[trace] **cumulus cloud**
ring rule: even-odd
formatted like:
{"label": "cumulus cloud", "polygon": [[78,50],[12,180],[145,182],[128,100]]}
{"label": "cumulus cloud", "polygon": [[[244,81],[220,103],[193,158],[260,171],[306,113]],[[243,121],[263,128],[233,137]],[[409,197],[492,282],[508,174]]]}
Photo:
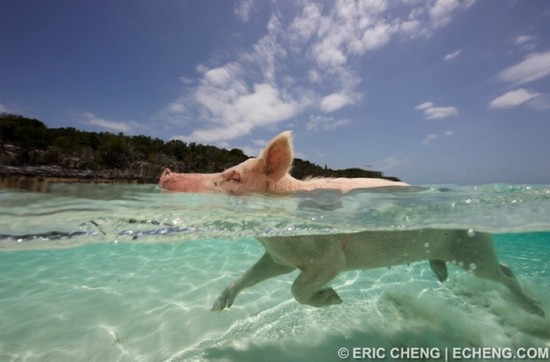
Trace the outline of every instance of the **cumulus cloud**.
{"label": "cumulus cloud", "polygon": [[430,143],[440,137],[436,134],[428,134],[422,141],[423,144],[425,145],[429,145]]}
{"label": "cumulus cloud", "polygon": [[415,107],[415,110],[423,111],[423,113],[426,119],[441,119],[458,115],[458,109],[452,106],[442,107],[437,107],[431,102],[425,102]]}
{"label": "cumulus cloud", "polygon": [[544,94],[546,95],[541,95],[528,102],[527,105],[531,108],[538,111],[543,111],[550,110],[550,95],[548,94]]}
{"label": "cumulus cloud", "polygon": [[415,107],[416,110],[425,110],[434,107],[434,104],[431,102],[425,102]]}
{"label": "cumulus cloud", "polygon": [[458,110],[454,107],[451,106],[447,107],[436,107],[430,108],[424,111],[424,113],[427,119],[440,119],[458,115]]}
{"label": "cumulus cloud", "polygon": [[444,58],[445,61],[449,61],[454,59],[458,57],[461,53],[461,49],[457,50],[456,51],[445,55]]}
{"label": "cumulus cloud", "polygon": [[207,81],[216,86],[222,86],[226,84],[230,81],[231,77],[231,73],[229,69],[225,67],[220,67],[218,68],[207,70],[204,76],[206,81]]}
{"label": "cumulus cloud", "polygon": [[170,103],[167,107],[166,111],[171,114],[181,114],[185,113],[186,109],[185,100],[180,98]]}
{"label": "cumulus cloud", "polygon": [[[271,127],[306,112],[317,113],[331,113],[356,104],[362,95],[357,89],[362,79],[356,71],[356,60],[368,53],[384,47],[396,36],[406,40],[430,35],[438,28],[447,24],[457,12],[470,6],[474,1],[447,0],[395,2],[388,0],[375,0],[355,1],[339,0],[327,2],[304,0],[285,8],[277,2],[262,3],[262,8],[269,8],[271,13],[263,34],[248,48],[226,61],[213,60],[216,64],[207,66],[203,64],[197,66],[198,78],[195,82],[185,76],[184,92],[170,102],[160,114],[167,122],[188,129],[188,134],[179,137],[184,139],[205,142],[221,142],[245,135],[258,127]],[[240,0],[234,8],[234,13],[244,24],[248,22],[258,2],[251,0]],[[455,108],[433,107],[424,111],[431,118],[443,118],[457,113]],[[325,130],[327,124],[335,124],[340,118],[334,117],[331,121],[323,122],[321,126],[309,120],[307,126]],[[295,69],[302,69],[302,73],[296,73]]]}
{"label": "cumulus cloud", "polygon": [[440,27],[448,24],[451,20],[453,14],[456,10],[462,6],[469,7],[476,1],[445,0],[437,0],[429,9],[429,13],[434,27]]}
{"label": "cumulus cloud", "polygon": [[253,7],[254,0],[242,0],[238,2],[237,3],[234,9],[235,16],[236,15],[237,16],[245,23],[249,21],[251,12]]}
{"label": "cumulus cloud", "polygon": [[105,129],[117,132],[127,133],[131,133],[133,129],[132,125],[126,122],[122,122],[112,121],[97,117],[97,116],[92,113],[88,112],[84,112],[83,117],[85,122],[91,125],[97,126]]}
{"label": "cumulus cloud", "polygon": [[519,85],[532,82],[550,75],[550,51],[543,53],[532,53],[526,56],[524,60],[517,64],[506,69],[499,73],[498,78],[503,82]]}
{"label": "cumulus cloud", "polygon": [[541,93],[531,92],[523,88],[518,88],[520,89],[513,90],[493,99],[489,104],[489,108],[498,108],[502,109],[513,108],[523,104],[541,95]]}
{"label": "cumulus cloud", "polygon": [[351,56],[359,56],[382,47],[389,43],[393,36],[402,35],[408,38],[431,35],[435,29],[448,24],[457,11],[470,7],[474,1],[445,0],[439,0],[432,2],[409,2],[416,6],[408,11],[408,16],[400,17],[392,17],[391,21],[385,16],[397,3],[381,0],[369,1],[336,1],[331,9],[323,11],[322,6],[313,2],[306,2],[302,14],[293,21],[290,30],[295,35],[294,39],[304,43],[309,41],[311,45],[310,53],[320,67],[340,67],[346,64]]}
{"label": "cumulus cloud", "polygon": [[423,138],[422,143],[423,144],[427,146],[431,144],[434,141],[441,138],[442,137],[449,137],[454,135],[454,132],[452,131],[447,131],[442,134],[429,134]]}
{"label": "cumulus cloud", "polygon": [[322,129],[328,131],[335,129],[339,127],[345,126],[350,124],[350,119],[337,119],[333,117],[322,116],[318,115],[312,115],[309,119],[307,125],[307,131],[317,131]]}
{"label": "cumulus cloud", "polygon": [[519,35],[513,38],[512,41],[515,45],[525,50],[530,51],[534,49],[539,39],[537,36],[532,35],[528,35],[522,34],[524,35]]}
{"label": "cumulus cloud", "polygon": [[343,107],[354,103],[353,97],[342,93],[333,93],[329,95],[324,97],[323,97],[320,103],[320,109],[327,113],[333,112]]}
{"label": "cumulus cloud", "polygon": [[204,118],[208,119],[206,128],[195,130],[190,136],[177,136],[177,138],[202,142],[217,142],[234,139],[247,134],[255,127],[272,125],[282,120],[286,120],[297,114],[298,106],[293,100],[285,98],[275,87],[267,83],[255,84],[252,90],[248,90],[246,86],[238,80],[233,80],[224,88],[214,87],[206,81],[195,93],[196,101],[202,106],[205,113]]}
{"label": "cumulus cloud", "polygon": [[517,45],[523,45],[528,43],[532,43],[532,42],[537,40],[538,39],[536,36],[528,35],[521,35],[514,37],[514,43]]}

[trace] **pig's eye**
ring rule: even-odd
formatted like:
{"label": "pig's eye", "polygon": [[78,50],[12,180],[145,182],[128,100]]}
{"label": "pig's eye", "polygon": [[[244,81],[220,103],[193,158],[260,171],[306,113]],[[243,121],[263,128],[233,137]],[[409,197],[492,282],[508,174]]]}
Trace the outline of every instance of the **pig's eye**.
{"label": "pig's eye", "polygon": [[241,175],[239,172],[235,171],[231,171],[226,175],[226,179],[227,181],[231,181],[240,182],[241,180]]}

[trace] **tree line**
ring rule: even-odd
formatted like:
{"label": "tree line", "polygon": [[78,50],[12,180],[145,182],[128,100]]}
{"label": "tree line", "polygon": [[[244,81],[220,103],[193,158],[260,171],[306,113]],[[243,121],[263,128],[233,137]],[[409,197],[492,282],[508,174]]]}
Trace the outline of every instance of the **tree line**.
{"label": "tree line", "polygon": [[[218,172],[244,161],[249,158],[242,150],[235,148],[229,150],[207,145],[171,140],[166,142],[160,139],[142,135],[129,136],[119,133],[82,131],[72,127],[60,128],[49,128],[41,121],[17,115],[4,113],[0,115],[0,165],[9,166],[38,166],[53,165],[68,169],[101,171],[116,169],[136,173],[139,168],[139,174],[151,178],[158,177],[163,168],[168,167],[177,172],[194,172],[203,173]],[[380,172],[357,169],[334,170],[299,159],[295,159],[292,173],[294,177],[301,178],[308,176],[347,177],[383,177]]]}

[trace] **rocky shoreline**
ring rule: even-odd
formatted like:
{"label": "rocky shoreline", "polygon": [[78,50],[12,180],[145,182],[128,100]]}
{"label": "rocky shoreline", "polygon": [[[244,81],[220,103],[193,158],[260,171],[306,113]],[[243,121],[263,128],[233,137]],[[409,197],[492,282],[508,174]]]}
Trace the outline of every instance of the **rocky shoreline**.
{"label": "rocky shoreline", "polygon": [[154,184],[158,182],[158,175],[152,176],[145,172],[141,172],[113,170],[107,170],[95,171],[89,170],[67,169],[57,166],[0,166],[0,188],[19,189],[37,192],[49,192],[51,183],[88,183],[111,184],[121,183],[130,184]]}
{"label": "rocky shoreline", "polygon": [[[156,184],[164,168],[168,167],[175,172],[200,173],[220,172],[249,158],[239,149],[222,149],[212,146],[172,140],[167,142],[146,136],[126,136],[121,133],[117,135],[106,132],[101,133],[81,131],[71,128],[49,128],[41,121],[20,116],[0,113],[0,188],[22,189],[48,192],[52,183],[111,183]],[[291,173],[295,178],[302,179],[309,177],[350,177],[383,178],[394,181],[400,181],[396,177],[383,176],[382,172],[355,168],[335,170],[296,158]]]}

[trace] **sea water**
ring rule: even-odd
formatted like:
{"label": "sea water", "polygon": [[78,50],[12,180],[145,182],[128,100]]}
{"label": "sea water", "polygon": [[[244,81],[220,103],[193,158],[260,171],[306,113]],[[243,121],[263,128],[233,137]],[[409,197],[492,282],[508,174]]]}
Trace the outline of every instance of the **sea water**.
{"label": "sea water", "polygon": [[[477,360],[483,357],[513,359],[522,351],[534,358],[548,357],[550,334],[550,186],[485,185],[481,186],[428,186],[423,188],[355,191],[345,195],[331,190],[282,196],[257,195],[241,196],[163,192],[155,186],[56,184],[48,194],[0,189],[0,361],[185,361],[192,360],[253,361],[323,361],[383,359],[424,360]],[[526,293],[539,300],[547,316],[543,319],[518,307],[505,287],[449,265],[449,280],[439,284],[426,261],[389,268],[344,272],[330,283],[343,300],[343,304],[322,308],[301,305],[293,299],[290,287],[298,272],[271,279],[243,291],[229,310],[211,313],[210,309],[218,294],[262,255],[263,249],[254,237],[348,233],[369,230],[404,230],[423,228],[456,228],[493,233],[498,258],[512,268]]]}

